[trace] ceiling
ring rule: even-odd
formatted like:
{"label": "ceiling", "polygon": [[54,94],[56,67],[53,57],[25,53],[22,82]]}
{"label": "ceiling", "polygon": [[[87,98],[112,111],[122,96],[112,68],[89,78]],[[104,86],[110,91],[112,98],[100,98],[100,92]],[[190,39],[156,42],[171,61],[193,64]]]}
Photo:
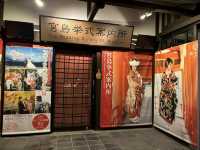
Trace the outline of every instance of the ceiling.
{"label": "ceiling", "polygon": [[[98,13],[93,12],[94,17],[90,20],[96,19],[94,20],[101,22],[106,22],[119,24],[132,25],[134,26],[142,23],[140,16],[149,10],[149,11],[156,12],[173,13],[179,15],[192,16],[196,15],[200,13],[200,9],[199,4],[200,4],[200,0],[45,0],[45,8],[38,8],[35,4],[34,0],[4,0],[4,19],[31,22],[35,24],[39,24],[39,15],[44,15],[60,17],[64,18],[68,18],[84,20],[89,20],[87,14],[87,4],[91,2],[91,1],[96,2],[97,5],[101,5],[103,9],[99,9]],[[123,7],[117,7],[121,5]]]}
{"label": "ceiling", "polygon": [[[35,24],[39,24],[39,15],[44,15],[57,17],[66,18],[72,19],[87,20],[87,4],[85,1],[75,0],[44,0],[46,5],[42,8],[40,8],[35,4],[34,0],[5,0],[4,5],[4,20],[12,20],[28,22],[32,22]],[[137,9],[121,7],[107,5],[103,8],[105,9],[100,9],[96,15],[94,20],[99,22],[103,22],[119,24],[128,25],[134,25],[134,26],[140,23],[141,22],[140,17],[140,15],[144,13],[146,11],[142,9]]]}
{"label": "ceiling", "polygon": [[149,1],[145,0],[140,0],[138,1],[152,3],[163,5],[170,5],[179,6],[194,5],[198,3],[200,1],[198,0],[147,0]]}
{"label": "ceiling", "polygon": [[[100,3],[105,2],[105,4],[107,4],[121,6],[134,8],[151,9],[155,9],[166,10],[174,12],[181,13],[187,15],[192,16],[196,15],[200,13],[200,0],[95,0]],[[91,0],[86,0],[89,1]]]}

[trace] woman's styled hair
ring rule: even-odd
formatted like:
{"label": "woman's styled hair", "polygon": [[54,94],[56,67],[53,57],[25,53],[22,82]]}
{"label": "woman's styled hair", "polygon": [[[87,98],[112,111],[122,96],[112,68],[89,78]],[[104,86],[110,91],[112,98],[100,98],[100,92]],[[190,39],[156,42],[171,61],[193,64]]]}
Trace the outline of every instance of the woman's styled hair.
{"label": "woman's styled hair", "polygon": [[166,68],[170,65],[168,64],[173,64],[173,60],[171,58],[167,58],[165,61],[165,66]]}
{"label": "woman's styled hair", "polygon": [[132,66],[136,66],[136,67],[140,65],[140,61],[135,60],[137,59],[133,59],[129,61],[129,65]]}

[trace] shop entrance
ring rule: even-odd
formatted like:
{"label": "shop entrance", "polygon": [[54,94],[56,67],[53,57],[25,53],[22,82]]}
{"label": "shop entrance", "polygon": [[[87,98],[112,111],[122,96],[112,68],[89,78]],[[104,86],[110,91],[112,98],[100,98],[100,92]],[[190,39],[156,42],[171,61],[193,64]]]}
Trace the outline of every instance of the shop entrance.
{"label": "shop entrance", "polygon": [[92,83],[92,64],[93,60],[92,56],[84,54],[72,54],[66,53],[62,51],[56,51],[55,67],[55,89],[54,112],[54,116],[53,120],[54,124],[54,130],[74,128],[72,129],[86,128],[86,129],[91,127],[91,115]]}

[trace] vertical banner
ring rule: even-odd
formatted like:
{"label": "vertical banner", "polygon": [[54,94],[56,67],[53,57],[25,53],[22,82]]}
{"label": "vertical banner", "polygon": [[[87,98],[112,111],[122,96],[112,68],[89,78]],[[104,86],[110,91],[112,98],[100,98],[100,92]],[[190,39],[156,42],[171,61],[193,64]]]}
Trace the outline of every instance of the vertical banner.
{"label": "vertical banner", "polygon": [[[112,111],[110,108],[112,107],[112,85],[113,67],[112,52],[111,52],[106,51],[102,53],[102,60],[103,58],[102,65],[102,85],[101,98],[103,101],[101,100],[101,113],[102,113],[100,117],[101,117],[101,123],[102,125],[111,124],[112,119],[110,113],[111,115]],[[104,109],[108,111],[103,111]]]}
{"label": "vertical banner", "polygon": [[102,51],[102,82],[101,97],[100,120],[100,127],[102,128],[113,127],[126,126],[141,125],[145,125],[152,124],[152,63],[153,55],[149,53],[143,53],[145,54],[131,52],[109,51]]}
{"label": "vertical banner", "polygon": [[154,98],[154,126],[155,126],[183,140],[194,145],[197,145],[197,127],[198,99],[197,95],[198,79],[198,40],[193,42],[174,47],[159,51],[155,55],[155,75]]}
{"label": "vertical banner", "polygon": [[51,114],[51,78],[52,74],[51,72],[53,49],[50,47],[46,47],[38,46],[34,45],[33,47],[11,46],[6,46],[5,59],[5,77],[4,85],[5,89],[4,94],[3,119],[3,128],[2,135],[20,134],[35,133],[50,132]]}

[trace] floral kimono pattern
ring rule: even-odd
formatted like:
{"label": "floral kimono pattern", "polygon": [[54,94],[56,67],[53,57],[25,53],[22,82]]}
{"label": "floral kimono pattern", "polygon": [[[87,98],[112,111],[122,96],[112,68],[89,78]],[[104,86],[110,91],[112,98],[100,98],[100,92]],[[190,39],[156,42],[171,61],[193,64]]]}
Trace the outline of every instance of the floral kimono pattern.
{"label": "floral kimono pattern", "polygon": [[169,123],[172,124],[172,123],[175,118],[176,109],[178,101],[176,92],[176,88],[178,80],[178,79],[173,71],[168,75],[164,72],[162,76],[161,83],[160,101],[159,106],[159,112],[160,116],[164,119]]}
{"label": "floral kimono pattern", "polygon": [[140,75],[137,71],[130,71],[127,77],[128,83],[128,88],[127,92],[126,101],[127,110],[129,118],[141,117],[140,116],[141,107],[144,93],[144,86],[142,81],[142,77]]}

